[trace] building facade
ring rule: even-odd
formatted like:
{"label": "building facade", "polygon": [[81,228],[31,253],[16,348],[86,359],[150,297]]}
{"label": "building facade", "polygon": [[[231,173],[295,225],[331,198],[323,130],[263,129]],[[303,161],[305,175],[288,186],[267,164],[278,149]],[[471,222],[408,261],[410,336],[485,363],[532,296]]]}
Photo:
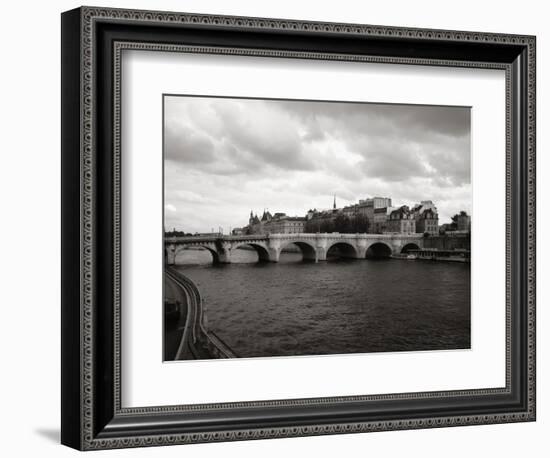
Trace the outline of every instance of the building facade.
{"label": "building facade", "polygon": [[276,218],[272,218],[269,222],[264,225],[264,233],[270,234],[271,233],[281,234],[302,233],[304,232],[306,217],[290,217],[285,215]]}
{"label": "building facade", "polygon": [[471,228],[471,217],[465,211],[461,211],[457,216],[457,221],[456,222],[458,231],[470,232]]}
{"label": "building facade", "polygon": [[288,216],[284,213],[276,213],[273,215],[268,211],[264,211],[261,219],[251,211],[249,219],[249,224],[246,228],[246,233],[251,234],[278,234],[303,233],[304,231],[306,221],[306,217],[292,217]]}
{"label": "building facade", "polygon": [[413,207],[412,212],[414,215],[416,223],[416,233],[427,233],[431,235],[437,235],[439,232],[439,221],[437,209],[433,202],[430,200],[425,200]]}
{"label": "building facade", "polygon": [[390,212],[387,218],[387,228],[385,232],[392,233],[412,234],[416,233],[416,222],[413,211],[412,213],[408,206],[402,206]]}
{"label": "building facade", "polygon": [[432,209],[428,209],[423,212],[415,217],[416,227],[416,233],[427,233],[431,235],[437,235],[439,232],[438,215]]}
{"label": "building facade", "polygon": [[467,234],[471,232],[471,216],[465,211],[459,211],[461,212],[455,215],[451,218],[451,223],[442,224],[439,228],[439,233],[442,234],[453,234],[451,233]]}
{"label": "building facade", "polygon": [[371,219],[372,223],[370,233],[382,234],[388,230],[388,219],[389,213],[394,209],[391,207],[382,207],[380,208],[373,209],[373,215]]}
{"label": "building facade", "polygon": [[[261,234],[262,232],[262,223],[259,217],[251,211],[250,213],[248,226],[246,226],[246,230],[247,234]],[[264,217],[266,212],[264,210]]]}
{"label": "building facade", "polygon": [[[347,233],[399,233],[404,234],[425,233],[436,236],[440,232],[437,208],[431,200],[422,201],[411,209],[407,206],[391,207],[392,199],[388,197],[375,197],[361,200],[357,203],[340,208],[336,208],[336,197],[331,208],[323,210],[310,209],[304,217],[296,216],[289,216],[284,213],[278,213],[272,214],[265,210],[260,218],[251,211],[248,226],[242,228],[244,233],[253,234],[277,234],[338,232]],[[464,211],[453,218],[455,228],[470,227],[470,218]]]}
{"label": "building facade", "polygon": [[392,199],[388,197],[371,197],[373,198],[360,199],[357,205],[357,213],[366,217],[369,223],[369,233],[374,233],[381,232],[380,217],[381,208],[392,208]]}

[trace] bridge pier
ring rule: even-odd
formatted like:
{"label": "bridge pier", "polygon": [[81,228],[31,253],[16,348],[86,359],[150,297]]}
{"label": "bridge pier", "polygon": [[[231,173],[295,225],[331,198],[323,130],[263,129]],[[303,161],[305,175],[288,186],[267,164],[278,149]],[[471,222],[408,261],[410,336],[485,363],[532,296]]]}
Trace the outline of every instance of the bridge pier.
{"label": "bridge pier", "polygon": [[219,264],[230,264],[231,262],[231,251],[229,250],[224,250],[217,253],[217,257],[216,262]]}
{"label": "bridge pier", "polygon": [[364,259],[366,258],[366,254],[367,248],[363,246],[364,247],[359,246],[357,250],[357,259]]}
{"label": "bridge pier", "polygon": [[315,262],[322,261],[326,261],[327,259],[326,253],[327,255],[327,253],[325,248],[321,247],[317,247],[316,252],[316,257]]}
{"label": "bridge pier", "polygon": [[216,263],[221,264],[231,264],[231,256],[232,248],[231,243],[226,241],[221,238],[217,238],[214,243],[215,250],[213,250],[213,255]]}
{"label": "bridge pier", "polygon": [[[268,257],[267,261],[275,263],[278,263],[280,258],[280,250],[275,248],[271,248],[269,249],[268,250]],[[261,257],[260,260],[262,260]]]}
{"label": "bridge pier", "polygon": [[306,252],[302,252],[302,257],[303,261],[313,262],[317,262],[319,261],[317,253]]}

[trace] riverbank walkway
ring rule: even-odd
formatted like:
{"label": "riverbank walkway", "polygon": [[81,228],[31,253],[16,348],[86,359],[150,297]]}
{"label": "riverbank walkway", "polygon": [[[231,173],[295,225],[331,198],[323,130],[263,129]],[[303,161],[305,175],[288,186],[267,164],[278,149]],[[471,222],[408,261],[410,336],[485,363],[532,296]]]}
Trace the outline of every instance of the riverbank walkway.
{"label": "riverbank walkway", "polygon": [[180,316],[178,320],[176,335],[172,332],[169,337],[171,342],[165,341],[165,344],[174,344],[174,339],[180,338],[172,360],[199,360],[219,358],[233,358],[238,357],[214,332],[207,330],[204,324],[204,314],[200,292],[194,283],[188,278],[173,268],[167,267],[165,271],[166,287],[166,299],[170,298],[181,304]]}

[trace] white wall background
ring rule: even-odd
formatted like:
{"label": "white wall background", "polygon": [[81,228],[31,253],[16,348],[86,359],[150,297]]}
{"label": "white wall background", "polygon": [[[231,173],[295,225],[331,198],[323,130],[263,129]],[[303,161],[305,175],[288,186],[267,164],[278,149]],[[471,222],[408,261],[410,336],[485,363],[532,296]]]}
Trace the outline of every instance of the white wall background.
{"label": "white wall background", "polygon": [[[0,323],[0,428],[2,439],[0,450],[3,456],[69,456],[77,453],[59,445],[60,245],[60,12],[81,5],[74,1],[63,0],[54,2],[12,2],[2,5],[0,93],[1,134],[0,139],[0,206],[2,218],[0,225],[0,305],[2,312]],[[550,317],[546,306],[550,299],[545,280],[550,271],[548,238],[543,238],[550,223],[545,196],[550,195],[550,161],[548,156],[549,136],[544,128],[550,121],[550,97],[546,80],[550,80],[550,36],[544,2],[527,0],[441,2],[428,0],[375,2],[282,0],[263,2],[248,0],[131,0],[99,1],[94,4],[103,6],[301,19],[528,34],[538,35],[538,233],[538,272],[539,286],[538,309],[538,421],[533,423],[305,438],[285,439],[103,452],[110,456],[165,456],[214,457],[297,456],[302,453],[317,456],[433,456],[460,457],[487,454],[500,457],[543,456],[550,424],[549,367]]]}

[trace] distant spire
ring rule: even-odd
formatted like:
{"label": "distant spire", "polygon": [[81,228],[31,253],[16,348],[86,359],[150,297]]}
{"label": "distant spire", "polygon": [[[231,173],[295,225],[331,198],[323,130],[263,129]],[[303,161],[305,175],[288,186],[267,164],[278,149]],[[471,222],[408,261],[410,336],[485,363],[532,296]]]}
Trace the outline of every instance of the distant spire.
{"label": "distant spire", "polygon": [[333,209],[336,209],[336,195],[334,194]]}

